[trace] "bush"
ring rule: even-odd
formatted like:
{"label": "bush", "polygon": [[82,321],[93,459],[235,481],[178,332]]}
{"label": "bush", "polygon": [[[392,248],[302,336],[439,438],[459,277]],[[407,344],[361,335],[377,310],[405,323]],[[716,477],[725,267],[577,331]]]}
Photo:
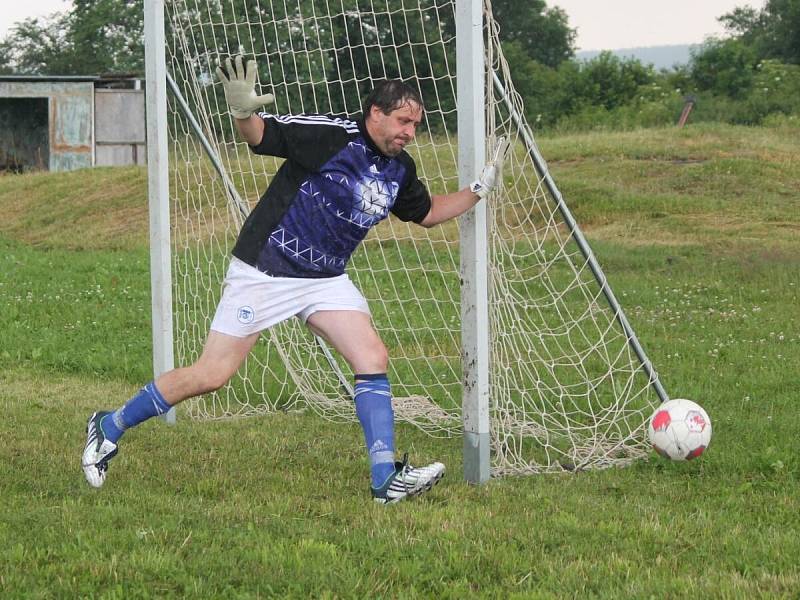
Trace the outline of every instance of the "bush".
{"label": "bush", "polygon": [[737,99],[743,98],[752,87],[756,64],[758,60],[753,49],[734,39],[712,40],[704,45],[701,51],[692,58],[691,72],[692,82],[698,91],[709,91],[715,94]]}
{"label": "bush", "polygon": [[580,94],[586,94],[585,99],[595,105],[599,105],[609,110],[625,105],[636,99],[641,86],[654,83],[655,73],[652,67],[643,65],[638,59],[631,58],[621,59],[609,52],[602,52],[599,56],[589,61],[585,62],[581,70],[582,84],[580,90],[575,90]]}
{"label": "bush", "polygon": [[664,113],[666,109],[653,105],[663,100],[665,96],[658,84],[658,77],[652,67],[643,65],[636,59],[621,59],[607,52],[585,62],[565,61],[555,70],[529,58],[519,44],[513,42],[503,44],[504,53],[512,69],[516,88],[524,99],[526,117],[531,125],[541,129],[556,126],[574,128],[605,128],[619,126],[632,127],[638,117],[648,122],[664,120],[656,113]]}
{"label": "bush", "polygon": [[788,114],[800,114],[800,66],[780,63],[776,60],[764,60],[757,65],[754,84],[749,93],[746,102],[748,117],[753,123],[761,123],[768,115],[777,113]]}

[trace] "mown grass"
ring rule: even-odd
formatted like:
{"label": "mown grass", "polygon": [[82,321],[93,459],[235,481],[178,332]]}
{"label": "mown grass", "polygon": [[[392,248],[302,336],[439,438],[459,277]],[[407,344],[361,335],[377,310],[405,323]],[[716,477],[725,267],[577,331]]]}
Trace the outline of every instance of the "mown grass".
{"label": "mown grass", "polygon": [[[284,413],[232,422],[196,422],[180,417],[174,429],[153,421],[128,434],[103,490],[88,489],[78,466],[88,412],[121,403],[150,375],[149,288],[143,176],[139,170],[95,170],[66,175],[44,174],[0,179],[0,404],[5,410],[0,425],[0,596],[14,598],[85,597],[423,597],[794,598],[800,595],[798,451],[797,374],[800,369],[800,207],[796,143],[781,130],[704,126],[679,131],[671,129],[539,140],[557,181],[580,219],[606,272],[670,394],[698,399],[715,423],[711,448],[700,461],[675,465],[653,457],[630,468],[572,475],[502,478],[476,488],[461,482],[460,439],[433,439],[405,425],[398,428],[399,445],[418,459],[439,458],[448,465],[450,476],[429,496],[385,510],[368,502],[366,465],[358,426],[332,424],[309,413]],[[106,233],[123,217],[131,236]]]}

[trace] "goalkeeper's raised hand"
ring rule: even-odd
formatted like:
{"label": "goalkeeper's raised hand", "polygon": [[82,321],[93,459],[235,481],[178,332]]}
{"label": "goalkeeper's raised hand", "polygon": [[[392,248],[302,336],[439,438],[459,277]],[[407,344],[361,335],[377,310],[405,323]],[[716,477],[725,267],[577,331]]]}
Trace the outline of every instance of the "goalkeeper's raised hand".
{"label": "goalkeeper's raised hand", "polygon": [[230,58],[226,59],[227,74],[218,66],[216,70],[217,79],[222,83],[226,100],[232,115],[237,119],[247,119],[257,110],[264,105],[272,103],[274,99],[273,94],[255,95],[255,84],[257,69],[256,60],[248,60],[246,69],[243,67],[243,56],[236,56],[233,65]]}
{"label": "goalkeeper's raised hand", "polygon": [[482,199],[488,197],[502,181],[502,171],[503,163],[509,144],[508,140],[504,137],[500,137],[496,141],[492,151],[490,160],[485,166],[479,179],[470,184],[470,190]]}

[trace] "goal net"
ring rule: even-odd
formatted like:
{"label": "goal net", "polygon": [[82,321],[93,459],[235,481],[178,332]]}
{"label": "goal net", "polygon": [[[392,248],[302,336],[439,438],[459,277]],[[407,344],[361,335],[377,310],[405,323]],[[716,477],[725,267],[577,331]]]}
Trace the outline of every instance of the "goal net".
{"label": "goal net", "polygon": [[[221,290],[222,281],[239,228],[279,166],[279,159],[254,156],[238,138],[213,70],[227,57],[239,54],[258,60],[260,93],[273,92],[276,103],[266,109],[277,114],[322,113],[338,116],[358,116],[362,99],[378,79],[402,78],[420,89],[427,110],[411,152],[421,178],[434,194],[458,190],[457,155],[455,0],[166,0],[167,70],[174,86],[168,106],[173,288],[176,363],[186,365],[199,357]],[[595,468],[627,463],[644,454],[645,420],[659,400],[657,379],[581,238],[539,156],[500,46],[497,26],[485,1],[486,143],[502,135],[512,140],[502,189],[488,200],[491,467],[494,475]],[[368,300],[376,327],[390,352],[390,372],[396,417],[438,437],[462,434],[462,386],[459,226],[456,220],[430,230],[391,218],[374,229],[353,257],[347,272]],[[267,331],[237,376],[219,392],[188,403],[194,418],[219,419],[262,414],[278,410],[310,409],[331,420],[355,420],[348,364],[293,320]]]}

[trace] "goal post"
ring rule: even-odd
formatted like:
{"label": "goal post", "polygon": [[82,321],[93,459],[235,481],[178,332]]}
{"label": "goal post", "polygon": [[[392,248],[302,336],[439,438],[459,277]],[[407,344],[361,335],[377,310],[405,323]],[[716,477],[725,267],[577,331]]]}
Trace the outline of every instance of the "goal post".
{"label": "goal post", "polygon": [[[144,7],[146,102],[147,121],[146,125],[147,145],[150,251],[153,369],[155,377],[174,368],[171,260],[171,241],[169,203],[169,168],[168,149],[165,45],[163,0],[146,0]],[[176,412],[174,406],[163,417],[168,424],[176,423]]]}
{"label": "goal post", "polygon": [[[427,111],[409,151],[432,194],[456,191],[477,177],[495,138],[510,139],[503,187],[456,221],[429,230],[390,218],[372,230],[352,258],[347,273],[369,301],[375,326],[388,348],[396,418],[434,436],[463,437],[465,479],[480,484],[491,476],[600,468],[627,464],[646,454],[645,423],[654,406],[668,396],[539,153],[501,48],[490,0],[292,0],[145,0],[148,89],[148,143],[155,372],[171,369],[173,359],[184,365],[198,358],[219,298],[230,252],[244,218],[279,167],[280,159],[253,155],[238,137],[213,70],[227,57],[240,54],[257,59],[259,89],[275,94],[275,114],[321,113],[350,118],[360,113],[360,100],[380,78],[401,78],[419,88]],[[355,423],[350,370],[345,363],[294,319],[266,332],[234,379],[218,392],[187,403],[190,418],[223,419],[260,415],[279,410],[309,409],[330,420]]]}
{"label": "goal post", "polygon": [[[490,475],[489,399],[490,395],[489,374],[488,252],[486,202],[481,202],[460,218],[461,328],[461,351],[464,387],[462,405],[464,475],[467,482],[482,483],[488,480]],[[457,70],[456,74],[457,90],[458,180],[460,189],[478,178],[485,161],[485,87],[483,8],[482,0],[463,0],[455,5]]]}

